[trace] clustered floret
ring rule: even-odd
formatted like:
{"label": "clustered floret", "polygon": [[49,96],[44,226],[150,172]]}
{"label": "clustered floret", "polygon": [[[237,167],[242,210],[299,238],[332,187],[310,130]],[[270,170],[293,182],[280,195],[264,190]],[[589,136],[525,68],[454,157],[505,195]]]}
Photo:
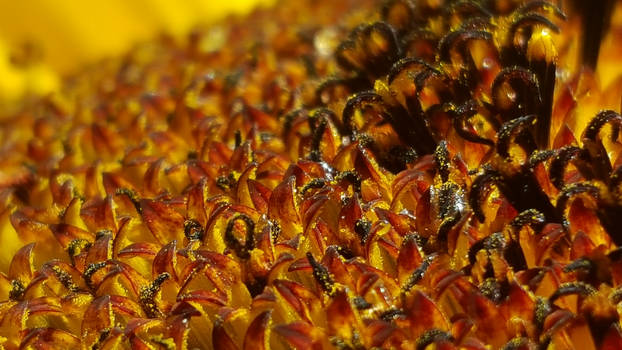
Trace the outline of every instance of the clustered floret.
{"label": "clustered floret", "polygon": [[550,1],[388,0],[380,4],[370,0],[282,0],[277,6],[193,32],[183,43],[165,37],[67,79],[61,92],[34,102],[25,102],[21,111],[0,121],[0,272],[0,344],[3,348],[178,349],[197,348],[230,349],[501,349],[622,349],[619,306],[622,296],[622,184],[620,78],[608,89],[600,89],[596,74],[617,49],[606,44],[605,35],[620,36],[621,23],[611,23],[616,1],[566,1],[563,10]]}

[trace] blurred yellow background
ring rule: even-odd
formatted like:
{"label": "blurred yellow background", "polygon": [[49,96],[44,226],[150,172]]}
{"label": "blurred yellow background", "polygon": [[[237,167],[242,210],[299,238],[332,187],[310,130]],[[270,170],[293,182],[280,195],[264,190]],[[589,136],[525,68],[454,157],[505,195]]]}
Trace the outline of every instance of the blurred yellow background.
{"label": "blurred yellow background", "polygon": [[73,0],[34,0],[22,1],[0,0],[0,108],[26,95],[41,95],[58,88],[61,76],[75,71],[85,64],[95,62],[100,59],[121,54],[136,43],[167,33],[177,37],[182,36],[198,24],[213,22],[233,13],[240,14],[247,12],[257,5],[268,6],[276,0],[117,0],[95,1]]}

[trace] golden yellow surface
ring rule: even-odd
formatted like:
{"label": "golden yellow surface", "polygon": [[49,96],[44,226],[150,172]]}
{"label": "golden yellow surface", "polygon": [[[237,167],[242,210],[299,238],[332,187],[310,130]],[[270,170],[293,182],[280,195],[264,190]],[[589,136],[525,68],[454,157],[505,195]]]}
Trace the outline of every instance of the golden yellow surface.
{"label": "golden yellow surface", "polygon": [[59,76],[72,72],[86,64],[127,51],[135,43],[147,40],[162,33],[180,37],[199,24],[213,22],[229,14],[239,14],[247,12],[256,5],[270,5],[275,0],[229,0],[225,1],[203,0],[176,1],[172,0],[117,0],[95,1],[71,0],[43,0],[13,1],[0,1],[0,107],[27,94],[39,95],[56,89],[59,84]]}
{"label": "golden yellow surface", "polygon": [[[622,6],[617,6],[611,31],[603,41],[598,69],[593,73],[578,62],[578,26],[571,15],[558,35],[542,26],[531,28],[524,46],[530,63],[545,63],[557,71],[556,85],[541,85],[551,93],[551,134],[556,158],[560,147],[580,145],[590,161],[609,158],[618,170],[593,181],[577,164],[557,178],[573,178],[570,189],[555,185],[550,164],[532,165],[533,155],[516,140],[524,132],[486,121],[524,102],[514,86],[489,89],[504,64],[492,51],[511,48],[508,43],[468,47],[483,77],[467,95],[476,103],[477,134],[491,135],[491,152],[453,132],[462,126],[436,126],[441,138],[432,158],[407,155],[400,173],[387,171],[382,154],[401,146],[400,123],[385,123],[394,111],[411,118],[458,111],[458,99],[446,91],[464,87],[465,57],[433,58],[440,78],[416,93],[418,68],[401,67],[394,81],[375,66],[382,54],[399,59],[393,27],[366,25],[355,30],[318,23],[311,37],[299,29],[308,21],[343,22],[338,4],[361,6],[361,0],[284,0],[257,20],[226,21],[203,34],[192,46],[160,41],[161,50],[131,54],[114,66],[91,64],[103,58],[124,54],[133,45],[165,33],[180,40],[193,26],[249,9],[248,1],[212,0],[173,3],[160,0],[56,1],[32,0],[29,4],[0,4],[0,80],[0,117],[9,110],[1,106],[63,87],[60,93],[30,105],[0,123],[0,349],[71,345],[104,349],[150,347],[251,349],[310,348],[296,343],[357,348],[441,348],[441,344],[478,348],[517,348],[521,340],[532,347],[597,349],[606,335],[622,349],[618,300],[622,298],[620,263],[604,253],[618,255],[622,234],[599,222],[622,212],[617,181],[622,149],[617,141],[581,134],[600,109],[619,110],[622,85],[619,43],[622,39]],[[362,74],[374,91],[355,93],[359,86],[324,94],[321,85],[332,74]],[[515,15],[501,15],[493,21],[492,38],[516,39],[507,35]],[[546,216],[517,198],[520,194],[549,202],[552,220],[544,231]],[[566,268],[584,256],[594,261],[594,280]],[[506,260],[508,241],[524,255],[524,264]],[[440,38],[451,19],[432,17]],[[73,82],[61,83],[62,76],[87,69]],[[529,128],[539,120],[529,115],[518,120]],[[549,81],[536,64],[533,81]],[[593,330],[607,321],[608,335]],[[342,132],[334,125],[352,125],[354,130]],[[334,58],[342,58],[358,69],[350,69]],[[606,216],[593,215],[601,204]],[[314,60],[299,59],[311,51]],[[444,76],[455,85],[444,88]],[[482,206],[482,219],[472,216]],[[539,345],[545,335],[551,345]],[[410,101],[421,105],[408,110]]]}

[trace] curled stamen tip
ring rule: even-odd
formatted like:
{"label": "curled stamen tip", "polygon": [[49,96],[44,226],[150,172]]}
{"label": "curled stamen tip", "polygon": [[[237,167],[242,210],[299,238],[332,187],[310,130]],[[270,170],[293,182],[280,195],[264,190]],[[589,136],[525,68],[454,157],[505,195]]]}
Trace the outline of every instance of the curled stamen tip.
{"label": "curled stamen tip", "polygon": [[153,318],[161,317],[163,314],[157,305],[155,300],[157,295],[160,291],[163,283],[170,278],[170,274],[167,272],[163,272],[156,277],[153,282],[148,285],[141,288],[139,295],[139,301],[144,310],[148,317]]}
{"label": "curled stamen tip", "polygon": [[551,303],[564,296],[573,294],[577,294],[581,296],[588,296],[593,295],[597,293],[596,289],[590,285],[582,282],[570,282],[561,284],[559,288],[548,298]]}
{"label": "curled stamen tip", "polygon": [[583,133],[583,139],[595,141],[600,131],[605,124],[610,123],[615,123],[618,125],[622,125],[622,115],[612,110],[605,110],[600,112],[591,120],[586,128]]}
{"label": "curled stamen tip", "polygon": [[497,152],[502,156],[506,158],[510,157],[509,152],[510,144],[513,138],[517,136],[520,132],[526,128],[534,125],[537,119],[536,115],[528,115],[510,120],[503,125],[498,133]]}
{"label": "curled stamen tip", "polygon": [[439,329],[432,329],[427,331],[417,339],[417,345],[416,350],[422,350],[427,348],[427,346],[439,341],[452,341],[453,337],[450,333],[443,331]]}
{"label": "curled stamen tip", "polygon": [[541,225],[546,222],[546,218],[542,213],[535,209],[529,209],[520,213],[510,222],[511,226],[515,228],[519,228],[526,225]]}
{"label": "curled stamen tip", "polygon": [[564,267],[563,270],[565,273],[572,272],[578,270],[590,270],[594,267],[594,263],[590,260],[586,258],[581,258],[572,262]]}

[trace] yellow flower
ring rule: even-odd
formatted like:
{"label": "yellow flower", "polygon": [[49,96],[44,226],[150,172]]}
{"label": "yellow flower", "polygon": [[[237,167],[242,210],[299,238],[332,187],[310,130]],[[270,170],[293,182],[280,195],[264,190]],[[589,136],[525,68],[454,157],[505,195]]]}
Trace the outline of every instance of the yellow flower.
{"label": "yellow flower", "polygon": [[[275,6],[188,31],[203,16],[193,8],[155,1],[125,13],[135,5],[113,0],[105,5],[84,5],[96,16],[77,16],[48,32],[69,35],[50,42],[81,43],[66,50],[84,68],[66,79],[54,80],[68,61],[37,62],[38,46],[23,44],[11,61],[25,71],[44,68],[49,79],[31,92],[55,91],[37,99],[21,98],[0,125],[0,349],[82,348],[87,349],[411,349],[622,349],[619,303],[622,299],[622,217],[621,69],[615,63],[622,34],[622,4],[614,0],[595,2],[563,1],[564,11],[548,1],[340,0],[279,1]],[[33,83],[17,73],[13,86],[25,89]],[[120,15],[114,25],[99,21],[113,13]],[[77,7],[60,4],[52,9],[74,11]],[[161,28],[172,35],[154,35]],[[43,2],[34,12],[48,10]],[[137,38],[144,42],[128,49]]]}

